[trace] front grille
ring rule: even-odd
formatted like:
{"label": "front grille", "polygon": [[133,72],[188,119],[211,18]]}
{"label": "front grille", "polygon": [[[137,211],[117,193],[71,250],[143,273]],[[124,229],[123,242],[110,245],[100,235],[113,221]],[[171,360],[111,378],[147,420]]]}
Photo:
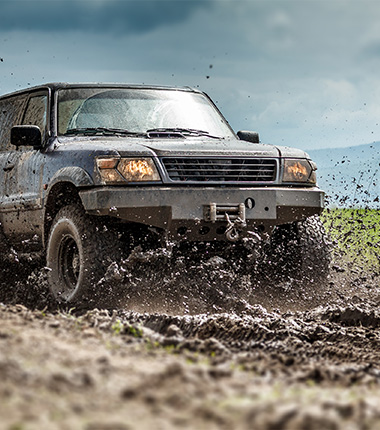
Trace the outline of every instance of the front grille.
{"label": "front grille", "polygon": [[275,181],[276,177],[277,163],[276,159],[260,158],[173,158],[175,157],[168,158],[164,157],[162,160],[167,172],[167,174],[171,181],[180,182],[225,182],[229,183],[260,182],[268,182]]}

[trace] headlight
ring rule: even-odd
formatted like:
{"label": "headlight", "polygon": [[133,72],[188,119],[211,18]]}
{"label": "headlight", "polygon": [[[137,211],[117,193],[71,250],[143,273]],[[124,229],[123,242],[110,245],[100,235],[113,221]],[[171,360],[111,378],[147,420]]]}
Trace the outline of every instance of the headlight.
{"label": "headlight", "polygon": [[284,161],[283,182],[293,182],[316,183],[316,176],[315,172],[316,168],[316,164],[305,159],[285,159]]}
{"label": "headlight", "polygon": [[101,176],[103,183],[135,182],[140,182],[144,181],[149,182],[156,181],[160,181],[160,176],[152,159],[148,158],[99,158],[97,161],[97,166]]}

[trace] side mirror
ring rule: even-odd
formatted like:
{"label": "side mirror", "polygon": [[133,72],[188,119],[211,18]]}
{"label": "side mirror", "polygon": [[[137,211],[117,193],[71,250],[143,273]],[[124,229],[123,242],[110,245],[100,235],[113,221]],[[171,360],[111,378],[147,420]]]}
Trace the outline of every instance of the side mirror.
{"label": "side mirror", "polygon": [[11,144],[17,147],[22,146],[33,146],[34,149],[38,149],[42,147],[42,138],[41,131],[39,127],[34,125],[18,125],[12,127],[11,132]]}
{"label": "side mirror", "polygon": [[238,130],[237,135],[241,141],[242,140],[247,141],[253,143],[260,143],[259,134],[258,132],[246,131],[239,131]]}

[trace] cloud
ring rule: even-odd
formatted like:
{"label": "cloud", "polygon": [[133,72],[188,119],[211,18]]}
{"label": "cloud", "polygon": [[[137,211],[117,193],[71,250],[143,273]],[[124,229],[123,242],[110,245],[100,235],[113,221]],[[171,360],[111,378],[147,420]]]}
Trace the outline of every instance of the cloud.
{"label": "cloud", "polygon": [[110,32],[119,34],[138,33],[143,33],[163,26],[182,22],[189,18],[195,10],[212,8],[215,0],[93,0],[0,0],[0,31],[17,30],[36,30],[45,32],[75,30],[98,33]]}
{"label": "cloud", "polygon": [[91,0],[87,1],[59,0],[0,0],[0,58],[0,93],[48,81],[65,81],[120,82],[198,86],[214,99],[235,130],[250,129],[259,131],[263,141],[305,148],[343,146],[380,140],[379,112],[380,82],[378,71],[380,56],[380,3],[369,0],[339,0],[331,2],[316,0],[137,0]]}

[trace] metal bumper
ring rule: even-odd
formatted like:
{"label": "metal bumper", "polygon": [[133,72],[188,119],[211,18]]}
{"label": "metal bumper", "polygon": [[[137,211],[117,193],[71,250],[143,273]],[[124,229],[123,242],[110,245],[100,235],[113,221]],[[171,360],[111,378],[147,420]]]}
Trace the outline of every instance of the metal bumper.
{"label": "metal bumper", "polygon": [[116,217],[122,220],[141,223],[169,230],[176,228],[187,223],[204,224],[216,224],[221,221],[214,217],[215,209],[227,207],[234,207],[241,208],[244,203],[245,218],[248,226],[258,224],[273,226],[303,219],[314,214],[319,214],[324,206],[324,192],[317,188],[289,188],[273,187],[248,188],[218,187],[196,188],[178,187],[146,187],[142,188],[110,187],[100,188],[80,191],[80,196],[85,209],[89,214]]}

